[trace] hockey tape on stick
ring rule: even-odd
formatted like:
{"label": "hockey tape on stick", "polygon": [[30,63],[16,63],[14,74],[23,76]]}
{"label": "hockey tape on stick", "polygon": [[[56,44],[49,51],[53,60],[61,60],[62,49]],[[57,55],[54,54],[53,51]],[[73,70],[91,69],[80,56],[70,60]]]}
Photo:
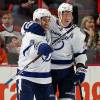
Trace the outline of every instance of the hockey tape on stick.
{"label": "hockey tape on stick", "polygon": [[[29,66],[32,62],[33,63],[39,59],[42,55],[38,55],[37,57],[30,62],[21,70],[16,74],[10,78],[6,83],[5,81],[5,85],[9,84],[10,83],[14,80],[18,78],[16,77],[21,74],[23,74],[21,73],[29,67],[28,64]],[[66,37],[66,33],[67,34],[73,30],[73,29],[77,26],[73,25],[72,26],[68,31],[58,38],[51,43],[50,46],[51,46],[55,44],[65,38],[63,37]]]}

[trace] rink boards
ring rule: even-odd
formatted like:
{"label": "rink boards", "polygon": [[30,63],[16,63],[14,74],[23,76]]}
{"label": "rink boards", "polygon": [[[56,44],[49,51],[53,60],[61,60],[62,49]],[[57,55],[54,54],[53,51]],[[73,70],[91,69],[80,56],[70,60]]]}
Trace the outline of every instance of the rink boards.
{"label": "rink boards", "polygon": [[[100,100],[100,65],[90,65],[88,69],[87,75],[84,83],[82,83],[82,95],[86,98],[83,100]],[[4,85],[4,83],[14,75],[16,74],[16,68],[18,67],[10,66],[0,66],[0,100],[16,100],[16,86],[15,81],[14,81],[8,85]],[[76,100],[80,100],[79,97],[80,99],[80,94],[78,86],[77,87],[76,92],[76,96],[77,96]]]}

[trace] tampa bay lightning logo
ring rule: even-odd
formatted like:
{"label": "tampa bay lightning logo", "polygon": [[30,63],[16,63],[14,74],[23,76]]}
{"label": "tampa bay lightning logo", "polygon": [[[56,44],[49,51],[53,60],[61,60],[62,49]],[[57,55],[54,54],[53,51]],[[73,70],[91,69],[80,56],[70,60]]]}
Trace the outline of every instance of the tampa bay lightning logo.
{"label": "tampa bay lightning logo", "polygon": [[63,48],[64,46],[64,41],[61,41],[57,43],[53,48],[55,50],[59,50]]}

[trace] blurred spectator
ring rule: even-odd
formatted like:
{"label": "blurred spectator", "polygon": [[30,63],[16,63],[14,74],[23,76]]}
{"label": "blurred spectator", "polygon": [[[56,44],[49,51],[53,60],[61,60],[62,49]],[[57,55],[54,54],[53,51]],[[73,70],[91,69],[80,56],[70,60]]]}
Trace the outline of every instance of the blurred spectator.
{"label": "blurred spectator", "polygon": [[20,3],[19,0],[5,0],[3,1],[4,5],[2,9],[5,10],[7,10],[12,11],[17,13],[18,12]]}
{"label": "blurred spectator", "polygon": [[93,17],[91,16],[86,16],[82,19],[81,26],[84,31],[86,35],[86,44],[88,48],[95,48],[97,43],[97,34],[95,26],[95,21]]}
{"label": "blurred spectator", "polygon": [[85,38],[86,45],[88,49],[87,50],[87,55],[88,59],[87,63],[91,64],[89,63],[95,63],[96,62],[95,55],[96,57],[96,52],[97,38],[97,33],[95,25],[95,21],[93,17],[91,16],[86,16],[82,19],[81,26],[83,30],[86,35],[86,40]]}
{"label": "blurred spectator", "polygon": [[6,52],[4,49],[4,43],[1,37],[0,38],[0,65],[8,65],[8,60]]}
{"label": "blurred spectator", "polygon": [[0,31],[0,35],[3,39],[5,42],[5,44],[7,39],[8,41],[8,38],[14,36],[18,37],[21,42],[21,40],[20,27],[14,25],[13,22],[13,18],[12,13],[8,11],[4,11],[2,14],[1,20]]}
{"label": "blurred spectator", "polygon": [[96,27],[98,34],[98,36],[97,47],[98,48],[100,49],[100,16],[99,16],[96,21]]}
{"label": "blurred spectator", "polygon": [[14,36],[15,37],[11,37],[8,44],[6,46],[8,52],[11,53],[18,53],[19,54],[20,47],[20,43],[18,38]]}
{"label": "blurred spectator", "polygon": [[[97,61],[95,63],[99,63],[100,64],[100,7],[99,7],[99,14],[98,14],[98,17],[96,21],[96,28],[98,33],[98,41],[97,42],[96,56],[95,56],[95,60]],[[98,0],[100,4],[100,0]],[[100,6],[100,5],[99,5]]]}
{"label": "blurred spectator", "polygon": [[65,0],[43,0],[48,7],[51,8],[56,8],[57,9],[59,5],[60,4]]}
{"label": "blurred spectator", "polygon": [[4,4],[5,4],[3,8],[3,10],[7,10],[12,11],[13,14],[18,15],[16,14],[23,15],[24,15],[28,17],[32,17],[32,14],[34,10],[38,7],[37,5],[37,1],[39,0],[4,0]]}
{"label": "blurred spectator", "polygon": [[38,9],[37,1],[39,0],[20,0],[20,13],[26,16],[28,16],[32,18],[33,12],[37,7]]}
{"label": "blurred spectator", "polygon": [[[0,35],[3,40],[4,41],[6,45],[7,46],[7,45],[10,41],[12,37],[14,37],[18,38],[19,43],[21,43],[21,39],[22,37],[20,33],[20,28],[17,26],[13,25],[13,18],[12,13],[8,11],[4,11],[2,14],[1,20],[2,24],[0,26]],[[8,53],[8,60],[10,64],[14,64],[12,63],[16,64],[15,63],[17,64],[18,54],[18,52],[14,53],[15,52],[9,52],[8,49],[6,49]],[[6,48],[8,47],[5,47],[5,49]]]}
{"label": "blurred spectator", "polygon": [[25,1],[22,3],[21,2],[21,7],[26,8],[32,8],[32,7],[35,2],[34,0],[25,0],[27,1],[23,0]]}

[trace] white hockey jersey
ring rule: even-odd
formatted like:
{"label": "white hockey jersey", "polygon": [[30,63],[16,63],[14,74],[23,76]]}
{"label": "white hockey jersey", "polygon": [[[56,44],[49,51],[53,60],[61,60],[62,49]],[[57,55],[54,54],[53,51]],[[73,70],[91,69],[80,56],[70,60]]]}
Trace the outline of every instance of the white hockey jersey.
{"label": "white hockey jersey", "polygon": [[[21,34],[24,34],[22,41],[22,45],[21,46],[19,58],[18,65],[19,65],[18,70],[22,70],[23,68],[24,67],[30,62],[37,57],[38,49],[39,44],[43,43],[47,43],[45,34],[43,29],[39,24],[30,22],[30,25],[29,22],[27,27],[27,23],[23,25],[25,26],[21,27],[24,28],[21,30],[26,30],[21,32],[26,32]],[[27,69],[20,75],[21,78],[29,80],[36,83],[43,84],[47,84],[51,83],[50,67],[50,59],[51,55],[49,55],[49,56],[45,61],[45,56],[42,56],[37,60],[33,63],[31,63]]]}
{"label": "white hockey jersey", "polygon": [[[86,52],[85,41],[84,43],[85,38],[85,34],[80,30],[80,28],[74,25],[69,25],[68,27],[62,28],[58,23],[57,17],[56,19],[53,15],[50,27],[50,29],[49,29],[51,33],[52,41],[52,42],[56,40],[57,38],[61,38],[60,41],[59,41],[55,44],[52,46],[54,50],[54,53],[53,51],[51,59],[52,66],[51,64],[52,69],[63,69],[71,67],[74,63],[74,61],[77,65],[77,63],[81,63],[85,64],[85,63],[87,59],[87,57],[85,53]],[[62,39],[62,35],[64,35],[63,37]]]}

